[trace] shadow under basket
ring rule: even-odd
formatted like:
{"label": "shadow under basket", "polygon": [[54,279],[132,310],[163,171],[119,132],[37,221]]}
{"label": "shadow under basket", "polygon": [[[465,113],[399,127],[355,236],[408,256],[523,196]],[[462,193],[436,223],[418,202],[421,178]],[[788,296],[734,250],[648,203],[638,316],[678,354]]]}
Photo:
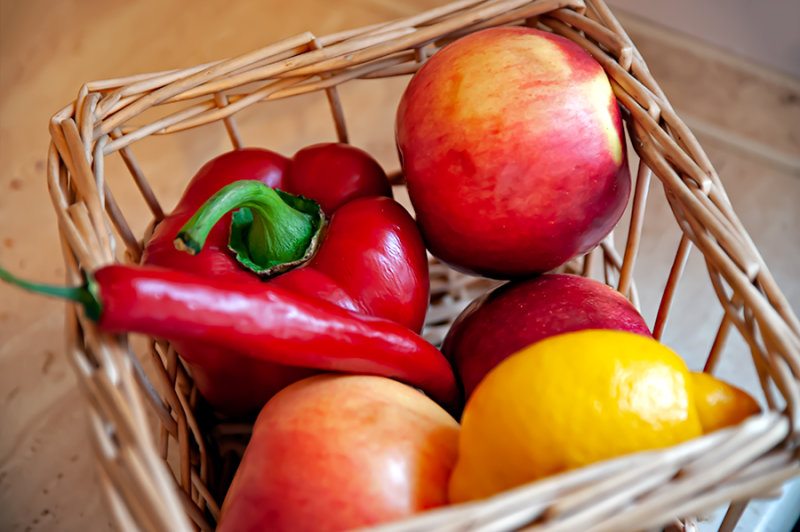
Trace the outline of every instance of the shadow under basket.
{"label": "shadow under basket", "polygon": [[[706,371],[714,371],[726,353],[726,338],[736,334],[754,363],[748,367],[763,390],[766,410],[739,425],[666,449],[621,457],[540,481],[480,502],[437,509],[384,527],[393,531],[476,529],[641,530],[692,527],[693,520],[728,504],[720,529],[732,530],[750,499],[773,496],[784,482],[800,473],[797,445],[800,440],[800,324],[732,208],[721,181],[698,142],[671,107],[634,45],[603,1],[458,1],[412,17],[322,37],[304,33],[238,57],[189,68],[86,83],[77,99],[51,118],[48,183],[62,238],[68,281],[78,285],[83,273],[113,262],[137,262],[150,227],[164,217],[161,203],[132,149],[143,142],[148,150],[179,135],[215,135],[239,148],[244,145],[240,122],[257,109],[286,105],[315,92],[327,101],[321,109],[331,113],[336,139],[347,142],[346,108],[340,94],[346,84],[408,79],[438,48],[467,33],[497,25],[526,25],[561,34],[587,50],[606,70],[623,113],[629,142],[637,156],[630,164],[638,165],[628,214],[613,232],[626,240],[618,249],[610,235],[594,251],[568,264],[569,271],[597,276],[640,305],[633,269],[642,245],[649,185],[654,175],[662,185],[658,198],[671,212],[678,234],[653,308],[655,337],[660,338],[691,249],[702,256],[704,279],[720,317],[703,354]],[[100,479],[120,528],[134,530],[213,530],[226,485],[247,440],[251,424],[210,415],[177,353],[163,340],[104,334],[74,305],[67,312],[68,356],[85,397]],[[497,283],[457,273],[431,259],[432,301],[424,334],[432,343],[440,342],[450,323],[469,301]],[[146,207],[128,213],[111,190],[138,191]],[[121,169],[122,180],[110,175],[113,163]],[[176,155],[174,141],[161,156]],[[402,187],[402,175],[394,173],[395,185]]]}

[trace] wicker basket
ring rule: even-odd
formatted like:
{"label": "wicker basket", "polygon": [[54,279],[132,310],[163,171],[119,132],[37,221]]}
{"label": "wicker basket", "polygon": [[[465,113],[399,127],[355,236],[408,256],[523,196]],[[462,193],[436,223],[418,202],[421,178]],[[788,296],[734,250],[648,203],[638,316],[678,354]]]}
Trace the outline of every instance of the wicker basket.
{"label": "wicker basket", "polygon": [[[722,348],[729,333],[736,330],[748,345],[769,409],[739,426],[711,434],[669,449],[622,457],[525,486],[486,501],[439,509],[384,528],[388,530],[512,529],[527,526],[537,530],[636,530],[668,527],[734,500],[721,527],[731,530],[750,497],[768,495],[800,471],[797,445],[800,441],[800,325],[732,209],[721,182],[693,135],[676,115],[629,38],[602,1],[461,0],[417,16],[319,38],[306,33],[235,58],[186,69],[87,83],[76,100],[52,117],[47,181],[59,222],[69,283],[79,283],[82,268],[90,271],[113,261],[137,261],[148,230],[135,229],[111,189],[139,190],[151,225],[163,217],[161,205],[131,150],[140,141],[161,142],[169,135],[215,122],[226,127],[200,129],[204,135],[228,135],[235,148],[243,145],[236,119],[261,106],[288,105],[285,99],[324,91],[340,141],[349,138],[337,86],[356,79],[371,83],[413,73],[433,52],[456,37],[491,25],[524,24],[560,33],[588,50],[605,67],[624,112],[630,142],[640,158],[629,214],[615,231],[627,240],[619,252],[610,236],[593,252],[568,266],[586,275],[598,270],[606,281],[638,304],[633,273],[645,218],[645,200],[653,173],[665,190],[657,199],[670,207],[680,230],[673,262],[664,264],[666,283],[656,314],[654,333],[660,338],[689,251],[694,246],[704,257],[709,282],[725,312],[704,365],[711,372],[727,351]],[[103,334],[74,306],[68,312],[68,354],[87,402],[100,478],[122,529],[169,530],[214,529],[225,480],[247,438],[249,425],[211,418],[201,408],[191,378],[176,354],[164,341]],[[494,286],[487,280],[464,276],[431,262],[432,300],[426,334],[435,343],[468,300]],[[127,172],[107,176],[105,160],[120,155]]]}

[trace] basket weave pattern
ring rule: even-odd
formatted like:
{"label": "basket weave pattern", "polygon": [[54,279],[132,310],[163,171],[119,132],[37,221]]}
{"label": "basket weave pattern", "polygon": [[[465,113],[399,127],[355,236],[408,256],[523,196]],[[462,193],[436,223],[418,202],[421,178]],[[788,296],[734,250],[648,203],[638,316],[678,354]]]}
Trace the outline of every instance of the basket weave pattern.
{"label": "basket weave pattern", "polygon": [[[623,457],[541,481],[482,502],[446,508],[383,527],[387,530],[509,529],[530,526],[536,530],[640,530],[667,526],[679,519],[699,515],[733,499],[722,528],[731,530],[749,497],[768,495],[785,480],[800,474],[797,446],[800,441],[800,324],[730,205],[721,181],[697,141],[671,107],[634,45],[602,1],[461,0],[413,17],[318,38],[308,32],[241,56],[185,69],[86,83],[75,101],[52,117],[47,183],[58,218],[69,282],[79,284],[82,273],[118,260],[138,261],[147,234],[135,235],[104,176],[104,158],[120,155],[156,223],[165,215],[130,147],[142,139],[175,133],[213,122],[223,122],[234,148],[243,146],[234,116],[255,104],[315,92],[325,92],[339,139],[347,142],[348,134],[337,86],[350,81],[412,74],[440,47],[464,34],[489,26],[523,24],[559,33],[583,46],[605,68],[625,116],[628,135],[639,157],[628,227],[615,229],[626,238],[624,253],[618,253],[610,236],[595,251],[567,266],[584,275],[599,264],[607,282],[639,305],[633,275],[645,214],[645,201],[653,174],[664,187],[665,197],[682,232],[657,313],[653,335],[660,338],[689,251],[693,246],[704,256],[709,280],[725,312],[704,368],[713,372],[728,334],[737,332],[746,340],[770,409],[737,427],[720,431],[666,450]],[[167,343],[153,338],[136,353],[130,338],[104,334],[75,307],[68,312],[68,355],[87,401],[101,481],[120,525],[123,529],[170,530],[213,529],[221,501],[212,457],[234,452],[246,441],[249,426],[220,425],[210,434],[196,416],[197,393],[178,355]],[[470,300],[494,286],[493,282],[458,274],[432,260],[431,269],[432,300],[425,335],[438,343],[451,321]],[[146,124],[137,122],[148,111],[161,107],[170,109]],[[154,361],[157,371],[145,374],[141,360]]]}

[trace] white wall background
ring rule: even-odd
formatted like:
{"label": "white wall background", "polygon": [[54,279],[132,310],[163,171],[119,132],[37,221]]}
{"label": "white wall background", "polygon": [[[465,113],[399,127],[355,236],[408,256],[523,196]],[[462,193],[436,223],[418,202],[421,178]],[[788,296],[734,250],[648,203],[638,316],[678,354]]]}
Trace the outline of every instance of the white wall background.
{"label": "white wall background", "polygon": [[606,0],[609,6],[633,14],[707,42],[728,52],[741,56],[761,65],[800,79],[800,0]]}

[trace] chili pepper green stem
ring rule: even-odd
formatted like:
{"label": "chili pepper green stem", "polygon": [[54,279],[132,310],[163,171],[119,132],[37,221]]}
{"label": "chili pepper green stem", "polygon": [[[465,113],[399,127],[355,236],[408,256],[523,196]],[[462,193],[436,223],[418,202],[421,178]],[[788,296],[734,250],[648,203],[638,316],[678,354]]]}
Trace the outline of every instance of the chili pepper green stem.
{"label": "chili pepper green stem", "polygon": [[27,281],[16,276],[1,267],[0,268],[0,279],[28,291],[40,294],[68,300],[81,304],[84,308],[88,317],[94,321],[99,320],[102,308],[98,291],[96,285],[89,276],[84,285],[75,287],[52,285]]}
{"label": "chili pepper green stem", "polygon": [[257,180],[240,180],[224,187],[206,201],[185,225],[180,230],[175,240],[175,246],[194,255],[200,252],[212,227],[227,213],[235,209],[246,208],[250,210],[252,218],[243,237],[243,241],[249,261],[264,269],[276,264],[287,263],[299,260],[304,256],[310,245],[318,226],[312,215],[287,205],[286,194],[275,190]]}

